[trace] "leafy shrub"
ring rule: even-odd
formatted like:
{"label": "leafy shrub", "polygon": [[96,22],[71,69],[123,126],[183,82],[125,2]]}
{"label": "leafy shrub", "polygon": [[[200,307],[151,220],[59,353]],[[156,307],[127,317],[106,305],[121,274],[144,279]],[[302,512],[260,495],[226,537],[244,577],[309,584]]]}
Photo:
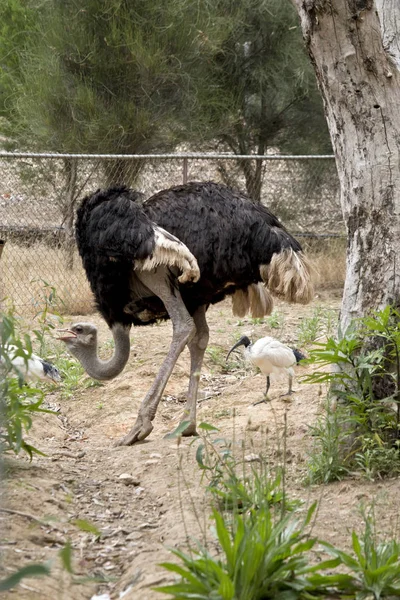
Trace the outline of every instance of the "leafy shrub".
{"label": "leafy shrub", "polygon": [[1,337],[0,352],[1,371],[0,390],[0,411],[2,427],[0,429],[0,443],[2,451],[12,451],[17,454],[23,449],[32,458],[33,453],[41,453],[38,449],[27,442],[23,435],[32,427],[32,414],[40,412],[53,412],[42,408],[44,398],[43,391],[25,384],[21,373],[11,362],[8,356],[7,347],[12,344],[17,349],[14,354],[28,360],[32,353],[32,345],[30,337],[25,333],[23,343],[16,333],[16,321],[11,312],[1,314],[0,333]]}
{"label": "leafy shrub", "polygon": [[343,334],[339,331],[338,339],[330,338],[324,343],[316,343],[305,363],[317,365],[318,370],[304,377],[303,381],[330,385],[330,396],[335,398],[335,403],[328,402],[328,408],[324,416],[311,430],[317,441],[309,464],[312,481],[325,482],[342,477],[349,469],[362,469],[369,478],[400,473],[399,437],[400,433],[400,330],[399,326],[400,314],[390,306],[358,321]]}

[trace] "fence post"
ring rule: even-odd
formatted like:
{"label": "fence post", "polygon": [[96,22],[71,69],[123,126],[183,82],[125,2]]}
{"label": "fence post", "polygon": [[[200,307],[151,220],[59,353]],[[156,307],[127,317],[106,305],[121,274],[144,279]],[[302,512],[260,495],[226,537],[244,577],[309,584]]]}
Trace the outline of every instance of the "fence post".
{"label": "fence post", "polygon": [[0,258],[1,260],[1,256],[4,248],[5,242],[4,240],[0,240]]}
{"label": "fence post", "polygon": [[185,156],[185,158],[183,158],[183,184],[186,184],[188,180],[188,160]]}

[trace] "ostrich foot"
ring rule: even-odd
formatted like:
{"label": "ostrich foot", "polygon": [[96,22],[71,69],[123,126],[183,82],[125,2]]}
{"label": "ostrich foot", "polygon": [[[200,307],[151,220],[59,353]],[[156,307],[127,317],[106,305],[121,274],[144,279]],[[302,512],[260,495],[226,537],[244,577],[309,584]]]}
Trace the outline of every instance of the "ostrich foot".
{"label": "ostrich foot", "polygon": [[191,421],[182,433],[182,436],[187,437],[193,436],[197,436],[199,435],[196,430],[196,423]]}
{"label": "ostrich foot", "polygon": [[122,438],[116,442],[115,446],[127,446],[135,444],[135,443],[143,440],[150,434],[153,429],[153,426],[150,420],[147,418],[138,417],[137,421],[131,431]]}

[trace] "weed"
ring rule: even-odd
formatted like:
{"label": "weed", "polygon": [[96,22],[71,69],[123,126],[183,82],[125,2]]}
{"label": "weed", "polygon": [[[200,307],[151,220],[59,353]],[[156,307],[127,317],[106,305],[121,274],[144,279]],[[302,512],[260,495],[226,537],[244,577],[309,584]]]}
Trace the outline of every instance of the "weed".
{"label": "weed", "polygon": [[272,314],[265,318],[266,323],[273,329],[280,329],[283,327],[284,321],[284,316],[277,311],[273,310]]}
{"label": "weed", "polygon": [[349,434],[349,427],[345,427],[344,425],[349,416],[343,407],[338,407],[333,410],[330,404],[327,403],[324,416],[317,420],[316,424],[310,428],[310,433],[313,438],[313,446],[307,464],[308,469],[307,478],[307,483],[328,483],[328,482],[342,479],[348,474],[349,470],[346,466],[346,461],[343,455],[343,448],[346,440]]}
{"label": "weed", "polygon": [[[378,539],[373,509],[363,512],[364,530],[361,535],[352,532],[352,553],[345,552],[329,543],[312,537],[310,531],[311,521],[317,507],[316,502],[300,517],[300,505],[288,502],[284,488],[284,465],[282,472],[271,476],[267,469],[257,472],[253,468],[246,476],[244,464],[234,459],[232,452],[233,444],[219,439],[210,439],[219,430],[203,422],[198,428],[204,433],[196,452],[197,464],[209,481],[208,490],[217,501],[213,508],[211,516],[215,538],[209,545],[205,536],[203,544],[191,545],[187,553],[175,548],[170,551],[179,559],[180,564],[169,562],[160,565],[178,576],[177,582],[154,589],[177,600],[217,598],[223,600],[313,600],[331,598],[340,600],[399,597],[400,593],[400,545],[395,539],[387,540]],[[188,422],[180,424],[168,437],[180,436]],[[323,549],[324,555],[317,551],[317,544]],[[266,466],[262,459],[260,464]]]}
{"label": "weed", "polygon": [[[338,549],[326,542],[320,542],[329,554],[340,561],[338,566],[345,567],[349,574],[345,580],[342,591],[347,592],[351,587],[355,598],[370,598],[377,600],[381,598],[400,597],[400,545],[395,539],[387,540],[379,539],[376,530],[376,524],[373,505],[368,512],[363,511],[364,525],[364,531],[360,537],[354,530],[352,534],[352,543],[353,555]],[[338,587],[342,587],[338,581]]]}
{"label": "weed", "polygon": [[[39,343],[39,354],[46,354],[46,338],[51,332],[62,324],[63,320],[61,316],[57,311],[57,305],[63,304],[63,301],[59,298],[55,287],[50,285],[44,280],[40,280],[42,284],[42,288],[38,299],[34,301],[35,306],[38,310],[34,317],[37,325],[33,332]],[[37,282],[34,279],[32,283]]]}
{"label": "weed", "polygon": [[382,310],[353,324],[344,335],[340,332],[338,339],[328,338],[327,342],[316,344],[305,363],[317,365],[320,369],[302,379],[307,382],[330,384],[331,394],[339,400],[337,413],[327,411],[326,415],[312,431],[318,441],[311,458],[311,477],[319,481],[328,481],[342,476],[346,469],[359,468],[370,478],[399,473],[399,460],[398,441],[400,430],[400,330],[398,325],[400,314],[389,306]]}
{"label": "weed", "polygon": [[302,593],[310,592],[314,587],[309,578],[309,574],[325,568],[325,562],[309,567],[309,551],[314,547],[316,540],[306,536],[305,530],[311,519],[315,508],[314,504],[308,511],[304,520],[291,513],[282,516],[274,511],[268,503],[263,503],[256,512],[250,511],[246,514],[235,514],[233,518],[225,516],[215,509],[212,514],[220,553],[217,559],[205,548],[201,546],[187,554],[175,549],[171,552],[182,561],[183,567],[169,562],[161,565],[166,569],[181,576],[181,581],[174,584],[156,588],[156,590],[168,594],[177,599],[186,599],[190,597],[199,599],[216,598],[250,600],[265,598],[283,599],[288,598],[300,598]]}
{"label": "weed", "polygon": [[218,367],[221,372],[227,372],[226,354],[224,349],[218,346],[211,345],[206,348],[206,353],[213,364]]}
{"label": "weed", "polygon": [[305,317],[301,322],[298,328],[297,335],[298,341],[300,346],[306,346],[311,344],[319,337],[332,335],[337,326],[337,312],[331,309],[326,309],[320,306],[315,308],[311,317]]}
{"label": "weed", "polygon": [[22,373],[14,367],[9,358],[6,349],[10,344],[17,348],[16,354],[28,360],[32,352],[32,345],[30,337],[25,333],[23,344],[16,332],[16,326],[17,322],[12,311],[7,313],[2,313],[0,327],[1,340],[0,347],[1,378],[0,383],[0,413],[2,426],[0,430],[0,451],[11,451],[18,454],[22,448],[32,458],[33,453],[42,454],[39,450],[25,440],[24,435],[32,426],[32,417],[34,413],[43,412],[51,413],[52,411],[42,408],[44,398],[43,391],[25,384]]}
{"label": "weed", "polygon": [[58,359],[58,367],[63,376],[61,398],[67,399],[73,397],[76,390],[80,388],[85,389],[91,387],[100,387],[104,384],[100,382],[87,377],[85,370],[80,363],[71,357],[66,355],[61,355]]}

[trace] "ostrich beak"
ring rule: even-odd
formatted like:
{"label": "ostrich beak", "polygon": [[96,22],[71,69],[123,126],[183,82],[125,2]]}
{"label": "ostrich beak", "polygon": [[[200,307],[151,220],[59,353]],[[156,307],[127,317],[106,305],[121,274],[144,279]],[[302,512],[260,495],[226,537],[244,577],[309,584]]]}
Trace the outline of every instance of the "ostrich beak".
{"label": "ostrich beak", "polygon": [[59,336],[55,339],[61,340],[65,342],[77,338],[77,334],[73,331],[67,328],[68,329],[59,329],[56,331],[61,332],[65,335]]}
{"label": "ostrich beak", "polygon": [[226,357],[226,362],[228,359],[230,354],[237,348],[242,345],[246,346],[249,345],[249,341],[247,337],[248,336],[242,336],[236,344],[231,348]]}

